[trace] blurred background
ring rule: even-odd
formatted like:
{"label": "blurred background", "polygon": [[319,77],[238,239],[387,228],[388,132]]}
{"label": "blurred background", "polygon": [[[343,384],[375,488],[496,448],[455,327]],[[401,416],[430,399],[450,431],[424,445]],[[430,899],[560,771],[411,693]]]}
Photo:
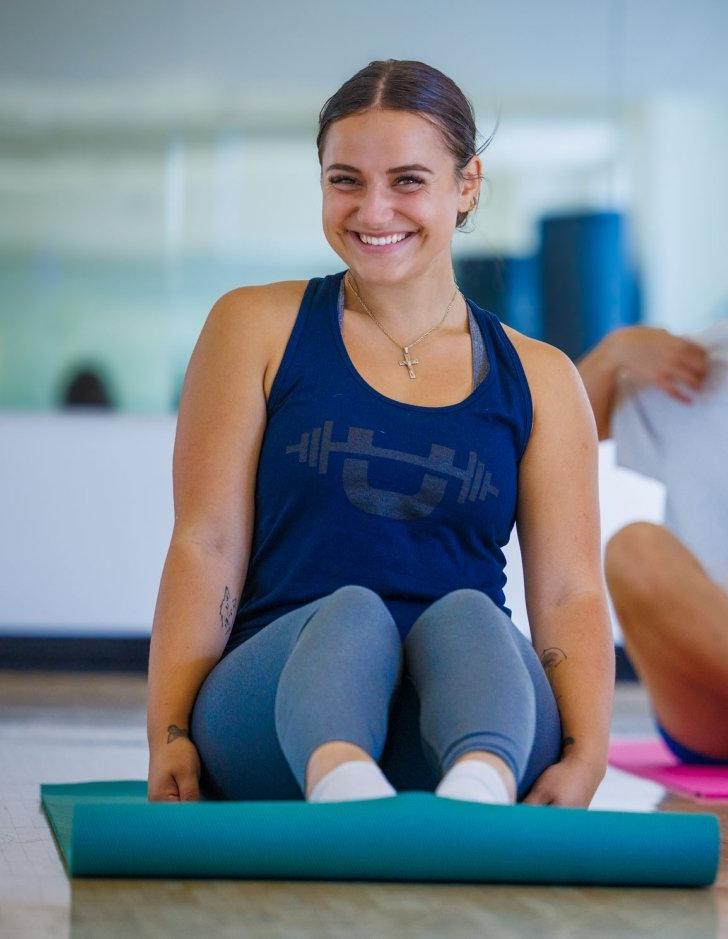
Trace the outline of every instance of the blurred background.
{"label": "blurred background", "polygon": [[[690,334],[728,315],[728,56],[728,4],[719,0],[609,0],[495,3],[465,0],[454,6],[423,0],[409,9],[374,0],[363,6],[327,2],[213,2],[5,0],[0,6],[0,633],[5,661],[30,661],[33,653],[62,661],[72,646],[45,640],[105,638],[108,660],[121,664],[131,645],[113,640],[147,639],[172,524],[171,455],[180,390],[190,353],[214,299],[236,286],[334,273],[345,266],[323,238],[316,140],[318,110],[341,83],[374,58],[419,58],[453,77],[473,104],[482,141],[498,128],[483,157],[485,178],[475,222],[453,239],[456,275],[464,293],[516,328],[580,357],[617,325],[643,322]],[[603,498],[603,538],[633,517],[660,518],[660,485],[617,469],[620,499]],[[515,569],[509,598],[515,621],[525,627]]]}

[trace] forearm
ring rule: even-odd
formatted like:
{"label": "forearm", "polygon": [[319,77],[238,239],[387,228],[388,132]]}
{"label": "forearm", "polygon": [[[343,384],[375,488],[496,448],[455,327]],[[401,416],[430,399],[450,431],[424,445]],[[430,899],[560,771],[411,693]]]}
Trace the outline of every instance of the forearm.
{"label": "forearm", "polygon": [[561,717],[562,729],[562,757],[578,756],[606,769],[608,745],[614,701],[615,667],[614,641],[606,600],[603,594],[594,592],[574,595],[539,616],[536,630],[539,641],[534,645],[551,685]]}
{"label": "forearm", "polygon": [[147,729],[149,746],[166,742],[169,733],[177,733],[173,726],[187,734],[190,714],[196,696],[206,676],[220,659],[232,626],[244,577],[242,561],[234,560],[193,543],[172,539],[163,570],[155,611],[150,648],[148,675]]}
{"label": "forearm", "polygon": [[593,349],[576,363],[589,398],[596,423],[599,440],[609,439],[611,433],[610,427],[618,379],[621,369],[618,348],[620,337],[620,330],[616,330],[607,336]]}

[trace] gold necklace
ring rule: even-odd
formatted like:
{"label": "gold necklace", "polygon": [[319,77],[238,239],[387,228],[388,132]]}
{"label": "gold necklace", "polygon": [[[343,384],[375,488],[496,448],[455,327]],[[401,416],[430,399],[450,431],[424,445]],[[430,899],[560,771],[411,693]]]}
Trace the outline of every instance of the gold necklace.
{"label": "gold necklace", "polygon": [[[421,336],[409,344],[404,346],[392,337],[379,322],[363,300],[359,293],[352,276],[350,279],[350,284],[358,299],[368,314],[385,334],[403,351],[404,361],[399,361],[398,366],[407,366],[410,379],[416,379],[413,366],[419,364],[419,360],[410,358],[410,349],[416,344],[421,341],[443,323],[459,291],[458,284],[454,281],[456,289],[439,323],[429,329]],[[352,272],[349,269],[346,276]]]}

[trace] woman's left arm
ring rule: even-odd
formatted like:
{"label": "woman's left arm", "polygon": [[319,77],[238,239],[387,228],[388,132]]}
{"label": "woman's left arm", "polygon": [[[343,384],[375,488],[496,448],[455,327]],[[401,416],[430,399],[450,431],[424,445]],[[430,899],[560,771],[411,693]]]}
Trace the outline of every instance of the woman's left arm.
{"label": "woman's left arm", "polygon": [[526,604],[533,643],[553,690],[562,721],[562,756],[536,782],[525,802],[587,806],[606,772],[609,735],[614,700],[615,652],[601,559],[598,476],[598,443],[595,421],[586,391],[576,367],[563,352],[547,344],[528,339],[520,356],[531,388],[534,413],[532,431],[519,468],[517,529],[523,564]]}

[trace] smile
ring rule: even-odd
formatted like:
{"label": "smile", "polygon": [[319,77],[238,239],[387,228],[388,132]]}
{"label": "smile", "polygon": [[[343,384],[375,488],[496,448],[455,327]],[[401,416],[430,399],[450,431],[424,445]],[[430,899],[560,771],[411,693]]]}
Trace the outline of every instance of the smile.
{"label": "smile", "polygon": [[360,249],[370,253],[383,253],[395,250],[417,232],[399,232],[380,237],[375,237],[349,230],[348,234],[354,239]]}

